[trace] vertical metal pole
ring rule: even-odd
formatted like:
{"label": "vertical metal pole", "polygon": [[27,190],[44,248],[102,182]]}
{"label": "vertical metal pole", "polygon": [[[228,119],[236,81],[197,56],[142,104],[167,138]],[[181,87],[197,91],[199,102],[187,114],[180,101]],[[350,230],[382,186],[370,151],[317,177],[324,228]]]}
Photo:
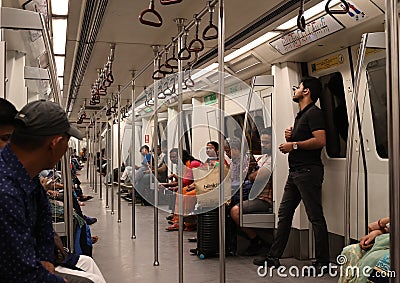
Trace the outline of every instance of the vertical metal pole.
{"label": "vertical metal pole", "polygon": [[62,163],[61,163],[63,175],[64,192],[64,221],[66,226],[67,238],[67,247],[70,251],[74,252],[74,240],[73,217],[73,204],[72,197],[73,186],[71,181],[72,179],[70,165],[70,153],[69,148],[62,158]]}
{"label": "vertical metal pole", "polygon": [[89,176],[90,170],[90,160],[88,158],[89,151],[87,150],[90,148],[88,148],[90,140],[90,129],[87,125],[86,130],[86,176],[87,180],[90,180],[90,174]]}
{"label": "vertical metal pole", "polygon": [[90,189],[93,189],[93,164],[92,157],[93,159],[92,150],[92,146],[93,136],[92,131],[93,133],[92,127],[90,122],[89,129],[89,135],[90,137],[88,145],[88,163],[90,163],[90,170],[89,175],[90,179],[89,184],[90,182]]}
{"label": "vertical metal pole", "polygon": [[106,161],[107,159],[106,165],[107,163],[106,172],[106,204],[105,208],[108,209],[109,207],[109,186],[111,162],[110,157],[111,152],[110,147],[111,147],[110,136],[110,125],[108,119],[106,125],[107,129],[106,134]]}
{"label": "vertical metal pole", "polygon": [[[224,140],[223,136],[224,130],[224,112],[225,108],[224,97],[224,48],[225,35],[224,0],[219,0],[219,10],[218,39],[218,61],[219,83],[218,87],[219,91],[218,99],[219,113],[219,144],[223,145]],[[219,260],[220,278],[220,282],[226,282],[225,257],[225,219],[224,192],[224,161],[223,163],[224,157],[223,150],[220,150],[219,153],[220,167],[219,165],[220,181],[219,224]]]}
{"label": "vertical metal pole", "polygon": [[400,129],[399,125],[400,121],[399,108],[399,62],[399,29],[398,0],[386,0],[386,19],[385,23],[386,29],[386,55],[387,91],[388,99],[387,103],[388,107],[389,161],[389,178],[390,200],[390,230],[391,235],[390,240],[390,257],[391,271],[394,271],[397,278],[390,278],[390,282],[399,282],[398,276],[400,275],[400,256],[399,252],[400,246],[400,241],[399,237],[400,233],[400,179],[399,173],[400,163],[399,157],[400,153]]}
{"label": "vertical metal pole", "polygon": [[114,145],[114,124],[115,116],[113,113],[112,117],[111,130],[111,157],[111,183],[111,215],[114,215],[115,211],[114,210]]}
{"label": "vertical metal pole", "polygon": [[99,117],[100,119],[99,123],[100,125],[98,140],[100,156],[99,169],[99,193],[100,193],[99,198],[101,201],[102,197],[102,167],[103,159],[102,142],[102,138],[101,134],[102,126],[101,128],[102,123],[101,119],[102,117],[101,112]]}
{"label": "vertical metal pole", "polygon": [[[154,169],[154,259],[153,266],[159,266],[158,251],[158,179],[157,181],[158,173],[158,154],[157,150],[158,140],[158,98],[157,94],[158,90],[158,81],[154,80],[153,97],[154,95],[154,118],[153,116],[154,128],[152,142],[153,147],[154,163],[153,165]],[[154,62],[154,71],[158,70],[158,56],[159,46],[153,46],[153,52],[155,57]],[[152,176],[150,173],[150,179]]]}
{"label": "vertical metal pole", "polygon": [[94,161],[94,168],[93,172],[94,180],[94,190],[97,195],[97,153],[95,149],[96,149],[96,142],[98,142],[98,138],[97,119],[95,114],[94,116],[94,138],[93,143]]}
{"label": "vertical metal pole", "polygon": [[[182,179],[183,165],[181,160],[183,147],[183,143],[181,139],[183,133],[182,116],[183,92],[182,85],[183,81],[182,66],[182,61],[178,59],[178,78],[177,83],[178,87],[177,91],[178,97],[178,162],[177,166],[178,186],[178,216],[179,222],[178,245],[178,257],[179,279],[179,283],[183,283],[183,215],[183,207],[182,184]],[[181,18],[177,18],[176,22],[178,26],[178,35],[182,32],[185,19]],[[182,49],[183,42],[182,41],[182,37],[179,37],[178,42],[178,50]]]}
{"label": "vertical metal pole", "polygon": [[122,162],[121,153],[121,106],[121,99],[120,86],[119,84],[117,88],[118,90],[117,100],[118,104],[118,126],[117,133],[118,159],[117,157],[118,163],[118,218],[117,223],[121,223],[121,172],[121,166]]}
{"label": "vertical metal pole", "polygon": [[[96,160],[95,147],[95,122],[92,122],[92,134],[91,147],[92,159],[91,157],[92,165],[92,172],[91,170],[92,176],[92,191],[96,190],[95,189],[95,181],[96,175],[95,177],[96,169],[96,165],[95,158]],[[94,116],[91,118],[95,119]]]}
{"label": "vertical metal pole", "polygon": [[363,34],[361,43],[360,45],[358,61],[355,80],[354,83],[354,88],[351,108],[350,112],[348,134],[346,154],[346,161],[345,184],[344,215],[344,226],[345,247],[350,244],[350,202],[351,176],[352,172],[351,171],[353,155],[353,140],[354,133],[356,112],[358,101],[358,96],[360,80],[362,69],[362,63],[364,59],[365,55],[366,45],[368,34]]}
{"label": "vertical metal pole", "polygon": [[136,220],[135,199],[135,185],[134,187],[135,181],[135,156],[136,152],[135,147],[136,149],[135,138],[135,85],[135,79],[134,81],[135,74],[135,70],[131,71],[132,79],[132,90],[131,94],[132,102],[132,109],[131,107],[132,113],[131,115],[132,119],[131,144],[130,147],[130,154],[132,170],[132,233],[131,237],[132,239],[136,239]]}

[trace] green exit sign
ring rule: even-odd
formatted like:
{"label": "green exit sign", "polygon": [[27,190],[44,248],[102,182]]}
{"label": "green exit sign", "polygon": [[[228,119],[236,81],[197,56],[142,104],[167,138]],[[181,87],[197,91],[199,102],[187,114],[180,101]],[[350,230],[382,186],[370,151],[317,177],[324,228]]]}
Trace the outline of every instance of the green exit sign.
{"label": "green exit sign", "polygon": [[147,107],[143,110],[147,113],[148,113],[152,111],[152,108],[151,107]]}
{"label": "green exit sign", "polygon": [[211,94],[204,97],[204,104],[207,105],[215,104],[216,102],[216,93],[211,93]]}

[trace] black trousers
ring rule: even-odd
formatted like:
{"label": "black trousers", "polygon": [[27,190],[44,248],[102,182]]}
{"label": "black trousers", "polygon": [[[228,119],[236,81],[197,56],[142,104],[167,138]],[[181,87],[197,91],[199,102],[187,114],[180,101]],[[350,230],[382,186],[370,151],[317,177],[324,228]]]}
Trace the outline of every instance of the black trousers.
{"label": "black trousers", "polygon": [[321,193],[324,171],[323,167],[317,166],[310,166],[306,168],[301,168],[290,172],[284,189],[284,193],[279,207],[278,218],[279,218],[277,232],[269,253],[270,256],[278,258],[282,256],[288,240],[291,228],[294,213],[301,200],[303,201],[309,221],[312,223],[315,238],[316,258],[317,262],[329,262],[329,248],[327,227],[321,203]]}

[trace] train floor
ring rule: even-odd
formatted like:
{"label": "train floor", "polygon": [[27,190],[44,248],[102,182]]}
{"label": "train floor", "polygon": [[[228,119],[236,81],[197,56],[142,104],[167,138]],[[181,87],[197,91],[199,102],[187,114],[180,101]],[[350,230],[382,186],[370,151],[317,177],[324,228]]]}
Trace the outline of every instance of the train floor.
{"label": "train floor", "polygon": [[[106,209],[106,200],[103,185],[103,198],[100,199],[99,188],[97,195],[89,186],[86,179],[86,171],[82,170],[79,177],[82,182],[82,187],[85,193],[95,197],[91,200],[87,201],[82,209],[85,215],[98,218],[98,222],[90,226],[92,235],[99,235],[99,240],[93,247],[93,257],[101,270],[107,282],[115,283],[136,282],[179,282],[178,251],[178,232],[166,232],[164,228],[168,225],[165,219],[167,212],[159,210],[158,222],[159,258],[159,266],[154,266],[154,228],[154,210],[152,206],[142,206],[136,203],[136,239],[131,239],[132,233],[132,207],[126,200],[121,200],[121,223],[118,222],[118,196],[115,188],[114,201],[114,214],[111,214],[111,194],[109,194],[109,202],[110,208]],[[226,261],[226,282],[337,282],[339,276],[327,275],[318,278],[295,276],[297,270],[294,266],[298,267],[301,275],[301,266],[310,265],[310,261],[299,261],[292,258],[282,259],[281,263],[287,268],[280,276],[276,270],[263,277],[264,268],[258,272],[258,267],[252,264],[253,257],[237,256],[227,256]],[[183,276],[184,282],[196,283],[201,282],[220,282],[219,257],[202,259],[190,254],[189,250],[196,247],[196,243],[188,242],[188,238],[196,236],[196,232],[188,232],[184,231],[183,258]]]}

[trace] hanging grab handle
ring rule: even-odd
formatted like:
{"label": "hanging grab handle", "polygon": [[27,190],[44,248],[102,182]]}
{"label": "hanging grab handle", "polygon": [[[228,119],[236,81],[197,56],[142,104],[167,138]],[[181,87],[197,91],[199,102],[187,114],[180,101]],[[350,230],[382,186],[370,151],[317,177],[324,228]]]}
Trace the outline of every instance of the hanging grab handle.
{"label": "hanging grab handle", "polygon": [[170,58],[165,62],[165,66],[172,69],[178,69],[178,58],[176,58],[176,39],[172,38],[172,57]]}
{"label": "hanging grab handle", "polygon": [[303,33],[305,30],[306,24],[304,16],[304,0],[301,0],[300,3],[299,16],[298,14],[297,21],[297,26]]}
{"label": "hanging grab handle", "polygon": [[[218,38],[218,30],[217,26],[213,24],[213,20],[214,6],[211,5],[211,1],[208,2],[208,3],[210,19],[209,21],[209,25],[205,28],[202,34],[203,39],[206,40],[213,40]],[[210,33],[212,34],[209,34]]]}
{"label": "hanging grab handle", "polygon": [[[184,29],[184,45],[182,49],[178,52],[178,59],[181,60],[187,60],[191,58],[191,53],[188,48],[187,45],[187,39],[188,33],[186,29]],[[184,53],[186,52],[188,53],[185,57]]]}
{"label": "hanging grab handle", "polygon": [[160,65],[159,70],[162,74],[166,75],[168,74],[172,74],[173,72],[173,68],[167,64],[168,59],[168,55],[169,49],[167,48],[165,48],[165,60],[164,64]]}
{"label": "hanging grab handle", "polygon": [[158,80],[163,79],[165,75],[161,72],[160,67],[160,56],[161,55],[157,54],[157,68],[153,73],[152,77],[154,80]]}
{"label": "hanging grab handle", "polygon": [[204,48],[204,44],[199,38],[198,34],[200,22],[200,21],[201,20],[196,17],[199,15],[195,14],[194,17],[196,25],[196,32],[195,37],[190,43],[188,49],[191,52],[201,52]]}
{"label": "hanging grab handle", "polygon": [[160,0],[160,3],[163,5],[168,5],[180,3],[183,1],[181,0]]}
{"label": "hanging grab handle", "polygon": [[[144,10],[143,10],[139,16],[139,20],[142,24],[151,26],[156,27],[160,27],[162,24],[162,19],[160,15],[154,8],[154,0],[150,0],[149,8]],[[158,22],[147,20],[144,19],[145,14],[148,14],[146,13],[152,14],[157,18]]]}
{"label": "hanging grab handle", "polygon": [[329,5],[332,0],[328,0],[325,6],[325,10],[328,14],[332,16],[332,15],[337,14],[346,14],[348,13],[350,8],[348,2],[344,0],[340,0],[343,5],[344,5],[344,8],[340,10],[331,10],[329,7]]}

